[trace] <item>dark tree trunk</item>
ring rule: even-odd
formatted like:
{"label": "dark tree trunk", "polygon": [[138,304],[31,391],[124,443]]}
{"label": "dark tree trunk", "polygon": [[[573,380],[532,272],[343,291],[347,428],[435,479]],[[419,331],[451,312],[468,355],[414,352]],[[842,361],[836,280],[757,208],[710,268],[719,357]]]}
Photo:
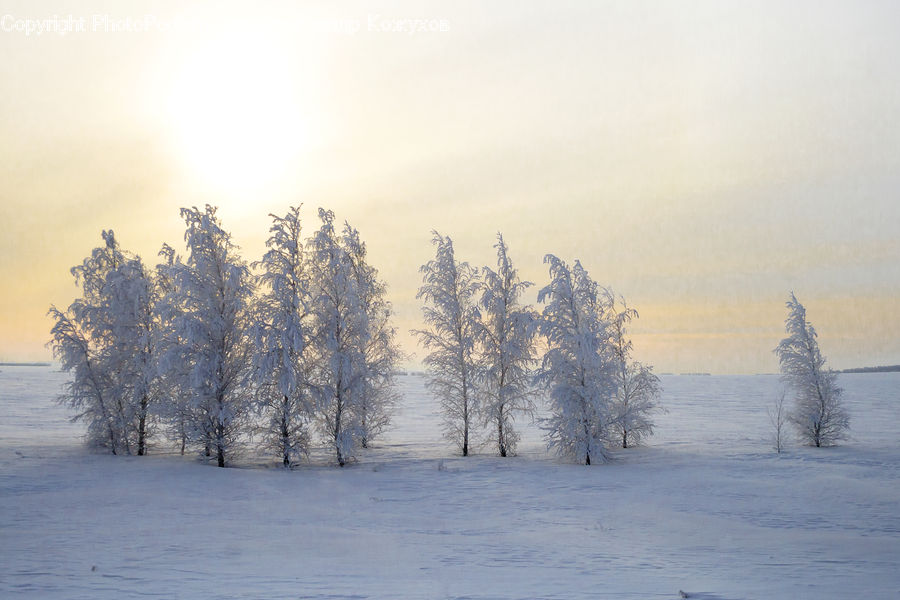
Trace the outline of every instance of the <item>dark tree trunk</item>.
{"label": "dark tree trunk", "polygon": [[501,457],[507,457],[507,450],[504,437],[502,407],[498,419],[498,440],[499,452]]}
{"label": "dark tree trunk", "polygon": [[367,450],[368,446],[368,440],[367,417],[367,407],[364,403],[362,410],[362,428],[361,447]]}
{"label": "dark tree trunk", "polygon": [[340,399],[338,400],[337,409],[335,415],[335,422],[334,437],[337,460],[340,467],[345,466],[345,460],[340,447],[341,424],[342,410],[342,403]]}
{"label": "dark tree trunk", "polygon": [[140,402],[141,410],[141,414],[139,419],[138,436],[138,450],[137,452],[138,456],[143,456],[146,452],[146,446],[145,442],[146,436],[146,418],[148,401],[146,397],[143,397]]}
{"label": "dark tree trunk", "polygon": [[469,437],[468,426],[468,422],[464,426],[464,437],[462,450],[462,454],[464,457],[468,456]]}
{"label": "dark tree trunk", "polygon": [[[216,438],[217,467],[225,467],[225,425],[217,416],[217,421],[215,430]],[[222,406],[222,402],[220,400],[220,407]]]}
{"label": "dark tree trunk", "polygon": [[283,406],[281,418],[281,434],[282,442],[283,464],[284,467],[290,467],[290,446],[288,422],[287,423],[288,418],[287,414],[289,405],[289,400],[286,394],[283,398]]}
{"label": "dark tree trunk", "polygon": [[627,442],[627,430],[622,429],[624,430],[623,431],[622,447],[626,448],[628,447]]}

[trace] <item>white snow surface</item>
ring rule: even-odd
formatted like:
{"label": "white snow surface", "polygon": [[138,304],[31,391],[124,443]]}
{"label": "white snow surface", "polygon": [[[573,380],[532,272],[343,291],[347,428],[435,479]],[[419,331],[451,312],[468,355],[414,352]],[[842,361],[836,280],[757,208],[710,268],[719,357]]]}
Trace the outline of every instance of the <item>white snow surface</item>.
{"label": "white snow surface", "polygon": [[442,439],[438,407],[419,376],[398,377],[404,398],[392,429],[356,463],[340,470],[324,451],[314,453],[308,465],[286,472],[277,463],[248,453],[237,468],[219,469],[159,447],[147,458],[90,454],[81,444],[82,429],[54,399],[67,375],[49,367],[3,367],[0,371],[0,598],[129,598],[556,598],[677,599],[680,589],[697,599],[896,599],[900,591],[900,373],[840,375],[851,420],[851,438],[839,448],[815,449],[792,445],[780,456],[772,452],[766,411],[780,385],[776,376],[662,376],[662,402],[669,412],[658,416],[656,432],[645,447],[616,452],[610,463],[588,467],[567,463],[547,453],[537,424],[518,422],[523,434],[518,457],[500,459],[487,446],[468,458],[454,456],[454,447]]}

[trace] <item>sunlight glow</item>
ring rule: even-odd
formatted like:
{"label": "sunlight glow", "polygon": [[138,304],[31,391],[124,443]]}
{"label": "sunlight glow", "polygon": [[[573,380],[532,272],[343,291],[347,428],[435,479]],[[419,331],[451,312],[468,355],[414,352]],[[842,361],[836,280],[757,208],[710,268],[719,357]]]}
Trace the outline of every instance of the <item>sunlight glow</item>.
{"label": "sunlight glow", "polygon": [[178,148],[189,171],[202,183],[222,192],[243,192],[267,186],[286,175],[305,145],[308,133],[303,117],[304,112],[297,88],[298,75],[291,67],[285,52],[263,40],[249,40],[237,45],[233,39],[205,45],[187,59],[176,76],[168,106]]}

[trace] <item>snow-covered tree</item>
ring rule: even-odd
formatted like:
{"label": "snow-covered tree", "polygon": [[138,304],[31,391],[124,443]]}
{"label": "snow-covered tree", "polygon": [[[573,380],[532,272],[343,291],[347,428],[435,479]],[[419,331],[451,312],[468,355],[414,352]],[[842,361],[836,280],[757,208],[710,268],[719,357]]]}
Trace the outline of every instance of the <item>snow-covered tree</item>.
{"label": "snow-covered tree", "polygon": [[611,404],[616,388],[616,358],[610,343],[611,316],[597,285],[578,261],[571,268],[557,257],[548,254],[543,261],[549,265],[550,283],[539,292],[538,301],[546,304],[541,315],[540,328],[548,346],[536,379],[549,391],[550,416],[545,421],[549,447],[560,453],[583,461],[587,465],[605,456],[604,447],[612,420]]}
{"label": "snow-covered tree", "polygon": [[460,447],[463,456],[468,456],[473,426],[479,416],[479,404],[476,389],[478,370],[475,360],[476,343],[480,314],[475,298],[479,285],[477,271],[466,262],[456,262],[452,239],[433,232],[433,243],[436,247],[436,257],[420,268],[424,280],[416,296],[426,303],[423,309],[425,322],[429,329],[413,331],[429,352],[424,361],[428,371],[428,386],[439,398],[443,409],[445,436]]}
{"label": "snow-covered tree", "polygon": [[311,298],[312,333],[317,355],[313,388],[316,398],[321,429],[333,448],[339,465],[344,466],[353,456],[363,437],[361,405],[366,391],[366,370],[365,349],[368,343],[368,320],[360,295],[350,256],[334,229],[334,212],[318,209],[322,225],[308,243]]}
{"label": "snow-covered tree", "polygon": [[849,426],[849,416],[843,407],[841,398],[842,390],[837,384],[837,373],[825,367],[825,358],[821,355],[816,338],[816,331],[806,319],[805,309],[792,292],[786,305],[790,313],[784,324],[788,336],[782,340],[774,351],[779,359],[783,381],[793,391],[795,398],[794,409],[789,417],[796,428],[801,440],[816,447],[833,445],[846,437]]}
{"label": "snow-covered tree", "polygon": [[78,410],[73,420],[82,420],[86,422],[88,443],[93,446],[103,448],[115,454],[124,448],[125,433],[120,426],[121,420],[108,393],[110,385],[98,350],[92,346],[85,321],[77,316],[73,310],[63,312],[52,306],[48,314],[56,321],[51,331],[53,352],[64,371],[72,372],[72,376],[59,400]]}
{"label": "snow-covered tree", "polygon": [[154,317],[157,324],[157,329],[155,337],[158,398],[157,411],[168,430],[168,436],[179,444],[180,454],[184,455],[190,436],[192,405],[190,387],[187,377],[188,373],[180,361],[180,353],[186,346],[186,340],[178,336],[175,327],[175,320],[181,313],[180,295],[176,294],[175,275],[183,266],[181,259],[173,248],[167,244],[163,244],[159,254],[163,261],[156,266],[156,279],[159,299],[156,304]]}
{"label": "snow-covered tree", "polygon": [[[616,437],[622,448],[639,444],[644,437],[653,434],[652,414],[660,409],[658,401],[660,392],[659,378],[652,373],[652,367],[644,365],[632,359],[632,343],[627,333],[628,324],[639,315],[635,309],[629,308],[622,297],[617,298],[608,289],[605,293],[610,310],[612,337],[612,348],[616,361],[616,390],[612,405],[611,426]],[[617,308],[617,303],[621,305],[621,309]]]}
{"label": "snow-covered tree", "polygon": [[207,205],[204,210],[183,208],[180,213],[187,226],[185,237],[187,255],[184,262],[173,262],[170,273],[174,286],[165,302],[171,311],[171,343],[162,366],[180,385],[180,392],[189,398],[187,432],[190,441],[202,447],[207,457],[214,452],[218,466],[224,467],[236,450],[251,406],[251,395],[248,384],[251,356],[248,334],[248,311],[254,289],[250,274],[230,236],[221,226],[214,207]]}
{"label": "snow-covered tree", "polygon": [[254,329],[255,349],[254,353],[255,379],[257,386],[257,401],[265,420],[262,427],[262,437],[265,447],[278,453],[285,467],[289,466],[308,451],[309,437],[308,425],[313,413],[312,401],[309,391],[310,370],[312,363],[310,355],[310,294],[301,234],[300,207],[291,207],[283,218],[272,214],[273,223],[266,243],[268,250],[254,267],[262,268],[260,279],[262,292],[257,303],[257,314]]}
{"label": "snow-covered tree", "polygon": [[156,352],[155,343],[157,323],[154,317],[154,307],[157,300],[157,289],[152,273],[147,270],[140,257],[129,257],[109,273],[107,277],[108,303],[105,307],[114,347],[111,365],[117,375],[119,392],[126,396],[121,400],[129,415],[129,437],[134,438],[130,444],[137,455],[146,455],[148,438],[151,434],[151,404],[156,401],[158,389],[155,356]]}
{"label": "snow-covered tree", "polygon": [[364,360],[363,393],[358,407],[361,436],[360,444],[364,448],[389,425],[393,409],[397,401],[393,378],[401,353],[395,341],[395,328],[391,325],[392,308],[386,297],[386,285],[378,277],[378,271],[367,262],[367,250],[356,229],[345,223],[342,242],[349,258],[361,309],[365,315],[367,332],[364,339],[363,356]]}
{"label": "snow-covered tree", "polygon": [[89,443],[114,453],[145,454],[150,433],[150,412],[155,376],[153,361],[153,330],[152,307],[155,300],[154,283],[140,259],[121,250],[112,231],[103,231],[104,245],[93,250],[92,254],[71,271],[84,292],[65,313],[52,306],[49,313],[56,321],[51,331],[51,345],[64,370],[73,371],[73,377],[61,399],[79,411],[74,419],[87,421]]}
{"label": "snow-covered tree", "polygon": [[478,337],[481,343],[481,361],[484,367],[482,403],[484,416],[500,456],[514,454],[519,436],[513,426],[516,413],[532,414],[534,409],[531,371],[536,362],[534,340],[537,315],[531,307],[520,305],[521,294],[533,283],[521,280],[507,253],[508,249],[501,234],[497,234],[497,271],[487,267],[483,268],[480,300],[482,320],[478,329]]}

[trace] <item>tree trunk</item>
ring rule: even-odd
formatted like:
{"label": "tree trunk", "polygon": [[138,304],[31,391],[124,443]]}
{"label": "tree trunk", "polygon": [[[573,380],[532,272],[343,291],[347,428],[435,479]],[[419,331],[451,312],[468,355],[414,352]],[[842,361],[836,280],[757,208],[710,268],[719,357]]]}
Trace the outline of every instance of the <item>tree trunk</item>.
{"label": "tree trunk", "polygon": [[368,441],[367,418],[367,407],[364,402],[362,409],[362,425],[361,430],[362,434],[361,441],[361,447],[367,450],[368,446]]}
{"label": "tree trunk", "polygon": [[463,441],[462,454],[464,457],[468,456],[469,438],[469,424],[468,407],[468,403],[467,399],[464,399],[464,411],[463,416],[464,422]]}
{"label": "tree trunk", "polygon": [[463,379],[462,387],[463,401],[463,419],[464,423],[463,440],[462,454],[464,457],[468,456],[469,436],[469,406],[467,388],[467,383],[465,379]]}
{"label": "tree trunk", "polygon": [[[583,426],[585,434],[585,441],[587,444],[585,463],[585,465],[591,465],[590,456],[590,449],[591,443],[590,428],[586,418],[583,417]],[[584,384],[584,376],[582,376],[582,384]]]}
{"label": "tree trunk", "polygon": [[180,442],[180,455],[184,457],[186,446],[187,436],[185,418],[183,413],[180,413],[178,417],[178,423]]}
{"label": "tree trunk", "polygon": [[623,449],[628,447],[627,442],[627,430],[623,429],[623,434],[622,445]]}
{"label": "tree trunk", "polygon": [[498,419],[498,438],[499,452],[501,457],[507,457],[507,451],[504,438],[503,423],[502,406],[500,412]]}
{"label": "tree trunk", "polygon": [[338,399],[337,410],[336,408],[335,418],[334,439],[337,459],[340,467],[345,466],[345,460],[341,450],[340,443],[341,427],[342,407],[340,399]]}
{"label": "tree trunk", "polygon": [[141,407],[141,412],[139,420],[138,431],[138,456],[142,456],[145,455],[146,449],[145,445],[146,433],[146,422],[147,406],[148,404],[146,396],[141,399],[140,405]]}
{"label": "tree trunk", "polygon": [[468,456],[469,435],[468,426],[468,421],[464,425],[464,438],[463,443],[462,454],[464,457]]}
{"label": "tree trunk", "polygon": [[[221,421],[221,417],[217,417],[217,421],[215,430],[216,440],[217,464],[220,468],[225,467],[225,424]],[[222,404],[220,400],[220,412]]]}
{"label": "tree trunk", "polygon": [[288,418],[287,414],[289,406],[289,398],[284,394],[281,421],[281,436],[283,459],[283,466],[287,468],[290,467],[290,447],[289,432],[287,420]]}

